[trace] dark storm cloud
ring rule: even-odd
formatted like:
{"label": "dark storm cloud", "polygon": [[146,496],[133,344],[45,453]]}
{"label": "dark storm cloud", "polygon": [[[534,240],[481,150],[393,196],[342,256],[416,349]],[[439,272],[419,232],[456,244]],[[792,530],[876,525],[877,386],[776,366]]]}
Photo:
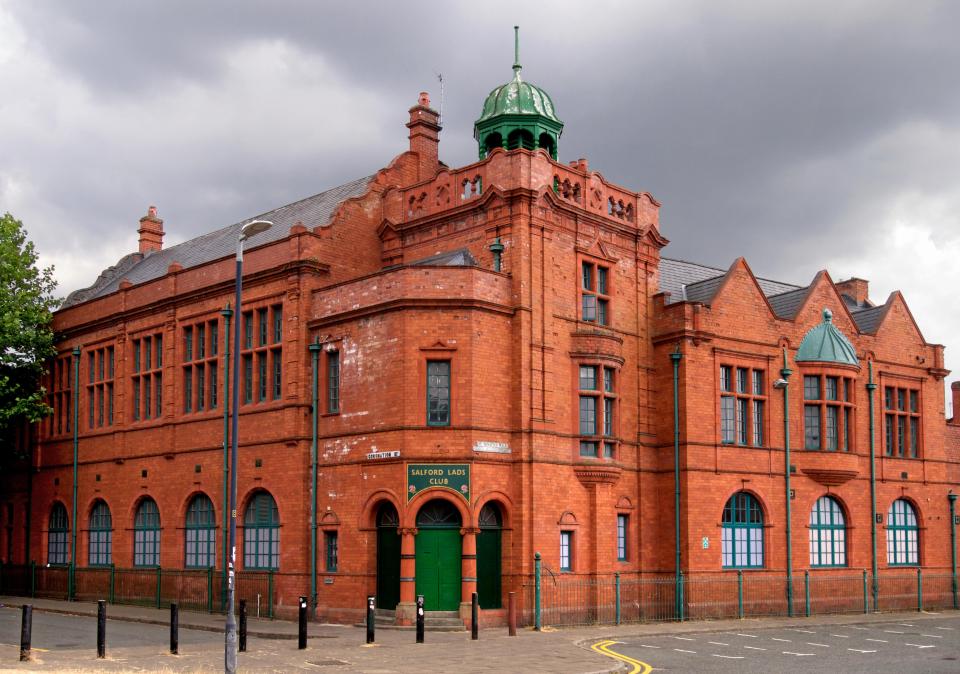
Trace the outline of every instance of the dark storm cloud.
{"label": "dark storm cloud", "polygon": [[[954,229],[933,227],[933,236],[957,242],[960,172],[959,2],[563,2],[541,3],[128,1],[22,2],[6,4],[31,40],[28,46],[49,63],[50,79],[35,86],[65,86],[99,102],[104,125],[88,121],[74,137],[46,140],[41,133],[11,134],[3,143],[49,208],[36,213],[68,214],[77,248],[89,250],[105,237],[128,236],[147,203],[158,201],[172,237],[186,238],[376,170],[405,148],[405,114],[420,89],[429,89],[438,103],[437,71],[443,71],[445,85],[442,159],[455,166],[477,157],[471,129],[487,91],[511,77],[512,23],[521,23],[523,76],[549,90],[566,125],[560,147],[562,161],[584,156],[609,179],[634,189],[650,191],[663,203],[662,224],[671,255],[723,266],[743,254],[757,273],[804,283],[829,260],[855,258],[907,200],[936,204]],[[143,151],[111,145],[116,139],[145,146]],[[303,115],[317,111],[316,127]],[[230,132],[218,135],[218,120]]]}

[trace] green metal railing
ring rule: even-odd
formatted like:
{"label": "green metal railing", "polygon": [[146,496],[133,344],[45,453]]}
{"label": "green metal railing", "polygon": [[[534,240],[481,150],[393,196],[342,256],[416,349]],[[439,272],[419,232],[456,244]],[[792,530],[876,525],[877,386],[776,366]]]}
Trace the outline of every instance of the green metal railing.
{"label": "green metal railing", "polygon": [[[24,565],[0,564],[0,594],[5,595],[38,597],[54,599],[93,601],[106,598],[108,603],[166,608],[175,601],[182,610],[214,612],[220,605],[220,584],[215,581],[215,569],[164,569],[157,567],[124,569],[112,567],[75,568],[72,580],[69,566],[42,566],[32,563]],[[274,617],[274,572],[242,572],[237,572],[237,598],[247,600],[252,612],[259,605],[262,616]]]}
{"label": "green metal railing", "polygon": [[[716,574],[687,574],[679,581],[672,573],[631,578],[621,573],[589,576],[555,572],[538,562],[533,576],[521,583],[523,606],[518,619],[524,625],[577,625],[672,621],[687,619],[747,618],[768,616],[806,615],[865,613],[870,611],[872,585],[868,570],[812,569],[793,576],[792,607],[787,606],[786,575],[738,571]],[[923,572],[919,569],[904,569],[880,573],[877,584],[880,611],[950,609],[956,600],[952,572]],[[676,601],[678,591],[683,600],[678,609]]]}

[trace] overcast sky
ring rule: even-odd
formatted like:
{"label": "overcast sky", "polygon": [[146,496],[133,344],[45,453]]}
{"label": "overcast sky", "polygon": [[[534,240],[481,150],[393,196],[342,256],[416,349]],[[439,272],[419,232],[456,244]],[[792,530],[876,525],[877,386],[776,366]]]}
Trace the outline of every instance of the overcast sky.
{"label": "overcast sky", "polygon": [[928,341],[947,344],[947,366],[960,371],[960,2],[886,1],[722,2],[718,0],[609,2],[393,2],[50,0],[0,0],[0,207],[23,221],[45,264],[55,264],[62,294],[90,284],[102,269],[136,248],[138,219],[156,203],[170,245],[373,172],[406,148],[406,111],[424,88],[439,102],[438,72],[445,84],[440,158],[453,167],[476,160],[472,128],[486,93],[512,76],[513,23],[520,23],[523,76],[550,92],[565,127],[559,147],[561,161],[585,157],[608,179],[638,191],[649,191],[662,202],[662,231],[671,241],[664,254],[725,268],[742,254],[757,274],[804,285],[823,267],[837,280],[855,275],[871,280],[871,299],[881,304],[895,288],[903,292]]}

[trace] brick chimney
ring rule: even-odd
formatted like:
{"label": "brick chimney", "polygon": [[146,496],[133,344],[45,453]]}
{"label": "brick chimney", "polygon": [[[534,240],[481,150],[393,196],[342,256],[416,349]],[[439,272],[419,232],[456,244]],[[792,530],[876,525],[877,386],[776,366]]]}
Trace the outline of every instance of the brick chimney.
{"label": "brick chimney", "polygon": [[431,178],[436,175],[438,168],[438,156],[439,134],[441,127],[438,113],[430,107],[430,100],[428,92],[421,92],[417,104],[409,110],[410,120],[406,125],[409,130],[409,150],[419,155],[418,174],[418,179],[423,180]]}
{"label": "brick chimney", "polygon": [[869,306],[868,287],[869,281],[854,277],[847,280],[836,283],[835,286],[840,293],[853,299],[861,306]]}
{"label": "brick chimney", "polygon": [[157,216],[157,210],[155,206],[151,205],[148,209],[148,213],[139,220],[140,226],[138,230],[139,235],[139,252],[145,255],[152,252],[156,252],[162,250],[164,232],[163,227],[163,220]]}
{"label": "brick chimney", "polygon": [[960,381],[955,381],[951,383],[952,405],[952,418],[949,422],[953,425],[960,425]]}

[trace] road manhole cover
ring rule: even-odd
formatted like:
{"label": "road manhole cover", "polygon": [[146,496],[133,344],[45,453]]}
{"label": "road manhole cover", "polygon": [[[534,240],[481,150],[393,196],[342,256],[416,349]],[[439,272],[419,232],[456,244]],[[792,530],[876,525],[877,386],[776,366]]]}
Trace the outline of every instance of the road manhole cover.
{"label": "road manhole cover", "polygon": [[329,660],[307,661],[307,664],[323,667],[338,666],[344,666],[349,664],[348,662],[335,659],[327,659]]}

